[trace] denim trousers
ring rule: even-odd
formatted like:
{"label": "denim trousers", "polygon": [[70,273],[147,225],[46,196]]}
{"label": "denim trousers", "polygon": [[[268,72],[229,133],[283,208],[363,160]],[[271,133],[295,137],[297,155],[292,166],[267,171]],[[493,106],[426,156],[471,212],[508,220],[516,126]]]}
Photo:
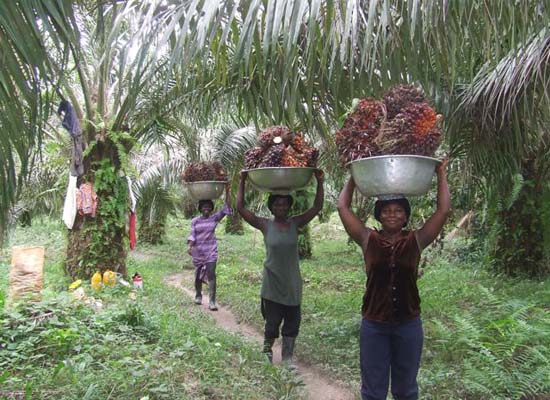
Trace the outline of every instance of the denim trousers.
{"label": "denim trousers", "polygon": [[423,341],[422,321],[419,317],[413,320],[396,323],[387,323],[371,321],[364,319],[362,321],[360,336],[360,360],[362,384],[361,390],[362,400],[386,400],[391,376],[391,392],[394,399],[399,400],[414,400],[418,399],[417,375],[420,363]]}

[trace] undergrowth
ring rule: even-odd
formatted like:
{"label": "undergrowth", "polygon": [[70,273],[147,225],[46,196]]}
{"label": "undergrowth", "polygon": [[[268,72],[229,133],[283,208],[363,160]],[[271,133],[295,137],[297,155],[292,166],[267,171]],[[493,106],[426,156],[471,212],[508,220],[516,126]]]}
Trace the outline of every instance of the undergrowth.
{"label": "undergrowth", "polygon": [[[94,294],[85,282],[88,293],[103,301],[103,310],[97,311],[70,299],[59,259],[64,245],[56,240],[60,226],[47,221],[43,225],[16,231],[11,243],[40,242],[47,247],[44,301],[17,311],[1,313],[0,391],[43,398],[242,399],[299,399],[301,381],[282,368],[267,365],[261,355],[259,346],[216,328],[211,319],[189,305],[192,301],[162,282],[162,276],[193,266],[185,252],[188,221],[171,220],[164,243],[157,246],[140,246],[128,263],[128,272],[139,271],[144,278],[145,290],[133,301],[127,289],[118,288]],[[550,279],[536,281],[496,275],[487,266],[486,255],[464,254],[469,245],[460,239],[444,245],[442,253],[437,248],[425,250],[425,273],[419,280],[425,340],[419,382],[422,399],[550,399]],[[355,245],[349,245],[342,227],[334,214],[329,223],[312,225],[313,258],[301,263],[304,286],[302,327],[296,346],[297,355],[302,362],[315,364],[331,377],[359,388],[358,342],[361,302],[365,281],[361,252]],[[259,296],[264,249],[261,234],[245,226],[245,236],[230,236],[219,229],[218,298],[223,305],[228,305],[238,318],[262,329]],[[6,300],[8,255],[5,251],[0,266],[0,306]],[[40,320],[32,318],[54,312],[51,318]]]}

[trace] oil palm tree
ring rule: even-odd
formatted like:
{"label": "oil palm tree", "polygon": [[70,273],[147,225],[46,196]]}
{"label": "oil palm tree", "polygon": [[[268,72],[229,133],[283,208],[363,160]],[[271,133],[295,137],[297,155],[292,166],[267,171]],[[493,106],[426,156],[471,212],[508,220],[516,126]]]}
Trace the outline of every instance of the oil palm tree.
{"label": "oil palm tree", "polygon": [[[548,118],[543,112],[548,107],[548,41],[550,25],[550,11],[546,2],[538,0],[521,0],[513,4],[508,2],[389,1],[254,0],[250,1],[217,1],[186,3],[181,5],[180,25],[196,27],[184,31],[172,51],[173,62],[185,66],[194,65],[202,74],[193,82],[203,95],[195,97],[197,109],[231,97],[239,110],[256,121],[282,123],[292,126],[298,123],[325,140],[325,149],[334,152],[331,131],[353,97],[376,96],[393,84],[415,82],[423,86],[433,100],[437,109],[444,114],[452,154],[461,157],[472,181],[484,183],[484,193],[495,193],[493,197],[520,199],[503,213],[495,213],[492,222],[500,222],[504,228],[496,234],[497,242],[507,242],[508,249],[523,248],[526,252],[518,252],[518,261],[528,254],[531,272],[541,271],[545,256],[541,249],[550,236],[548,226],[521,216],[530,214],[529,202],[542,205],[542,186],[547,168]],[[526,241],[513,234],[520,220]],[[509,262],[509,254],[497,253],[501,266]],[[513,196],[519,180],[524,183],[521,196]]]}
{"label": "oil palm tree", "polygon": [[547,111],[550,106],[550,26],[532,34],[531,40],[518,44],[518,49],[512,49],[500,59],[489,61],[483,66],[470,84],[465,87],[459,98],[460,102],[456,109],[457,117],[455,121],[461,124],[461,134],[453,137],[472,171],[483,177],[483,181],[492,214],[493,253],[502,268],[510,274],[526,273],[532,276],[550,273],[547,263],[549,253],[546,246],[550,243],[550,225],[547,221],[550,214],[547,200],[550,189],[548,183],[550,176],[550,118]]}
{"label": "oil palm tree", "polygon": [[93,181],[100,200],[96,218],[78,217],[68,236],[66,271],[72,277],[91,275],[96,270],[112,269],[125,274],[125,222],[128,205],[126,184],[123,175],[129,173],[128,153],[137,141],[148,143],[164,139],[171,131],[164,128],[165,118],[182,106],[179,94],[181,88],[174,80],[166,79],[169,66],[162,52],[164,38],[158,36],[160,15],[166,12],[166,7],[158,4],[133,1],[86,1],[77,3],[61,0],[28,2],[23,1],[3,2],[0,6],[0,38],[4,68],[0,71],[2,119],[0,125],[7,134],[2,136],[2,190],[2,214],[15,199],[18,181],[25,175],[32,146],[39,142],[47,116],[61,99],[69,101],[82,125],[84,152],[84,173],[79,179]]}
{"label": "oil palm tree", "polygon": [[[84,106],[78,110],[84,121],[87,138],[98,143],[88,155],[90,161],[108,158],[117,166],[121,150],[131,148],[131,140],[144,140],[171,110],[184,106],[205,117],[225,108],[260,126],[275,123],[306,127],[310,135],[322,138],[328,151],[333,151],[332,129],[354,97],[377,96],[392,84],[410,82],[421,84],[444,115],[453,153],[463,155],[476,153],[476,142],[468,140],[468,121],[486,121],[492,107],[482,107],[467,120],[455,112],[468,88],[483,71],[494,70],[496,78],[503,71],[495,67],[506,57],[515,58],[530,42],[540,47],[544,41],[532,41],[549,26],[549,11],[545,2],[538,0],[479,2],[376,0],[365,2],[357,0],[210,0],[146,2],[90,2],[77,5],[59,0],[55,2],[3,2],[0,14],[14,17],[0,19],[0,31],[6,39],[9,65],[23,67],[4,69],[2,78],[24,94],[25,103],[3,92],[2,105],[6,107],[9,98],[28,108],[30,117],[39,103],[33,95],[48,82],[51,93],[58,90],[77,105],[80,97]],[[472,175],[480,177],[496,192],[505,190],[490,180],[500,164],[488,162],[491,169],[470,163]],[[516,92],[521,97],[505,98],[509,111],[523,108],[520,98],[528,92]],[[523,118],[514,120],[521,126],[524,122],[538,117],[534,110],[524,109]],[[515,135],[522,143],[514,148],[531,147],[531,135]],[[480,100],[487,101],[498,99],[498,91],[488,89]],[[502,157],[487,148],[484,157],[488,160]],[[111,259],[124,260],[123,248],[119,247]],[[66,89],[76,82],[82,88],[79,93]],[[508,130],[495,137],[498,141],[510,136]],[[514,157],[523,161],[524,153],[515,153]],[[22,147],[21,158],[32,140]],[[15,133],[10,133],[10,145],[14,143]],[[129,137],[110,133],[127,132]],[[539,59],[541,67],[548,61]]]}
{"label": "oil palm tree", "polygon": [[[238,127],[234,124],[230,125],[225,124],[216,130],[213,136],[213,150],[214,158],[220,161],[224,167],[229,173],[229,181],[231,185],[231,193],[235,196],[237,190],[240,172],[244,167],[244,153],[256,144],[257,130],[252,127]],[[239,213],[235,213],[226,217],[226,232],[232,234],[244,234],[242,220]],[[233,205],[236,199],[233,198]]]}
{"label": "oil palm tree", "polygon": [[140,177],[135,186],[135,192],[137,203],[137,211],[139,227],[139,242],[146,242],[154,244],[161,243],[166,229],[166,220],[170,214],[175,214],[178,208],[180,202],[182,190],[181,183],[181,178],[184,168],[181,160],[176,159],[171,161],[165,161],[157,165],[153,165],[139,174]]}
{"label": "oil palm tree", "polygon": [[[43,79],[53,68],[62,69],[66,67],[65,48],[62,44],[69,41],[68,32],[62,28],[55,33],[55,25],[70,27],[73,22],[69,17],[70,11],[69,2],[59,2],[55,4],[19,2],[15,4],[0,4],[0,50],[2,65],[0,72],[0,128],[3,132],[0,136],[0,245],[2,244],[7,222],[8,211],[17,200],[17,194],[29,169],[34,149],[39,145],[42,137],[40,128],[50,112],[49,102],[51,98],[52,82]],[[57,39],[47,44],[43,42],[43,35],[54,35]],[[55,61],[55,66],[48,63],[52,60],[45,56],[49,51]],[[38,20],[45,21],[40,29],[37,24]]]}

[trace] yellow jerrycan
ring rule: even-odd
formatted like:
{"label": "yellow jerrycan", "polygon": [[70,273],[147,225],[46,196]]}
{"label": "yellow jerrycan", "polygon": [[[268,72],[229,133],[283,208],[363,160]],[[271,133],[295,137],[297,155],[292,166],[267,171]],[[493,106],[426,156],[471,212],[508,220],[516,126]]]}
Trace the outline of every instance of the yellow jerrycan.
{"label": "yellow jerrycan", "polygon": [[116,274],[112,271],[110,270],[106,270],[103,274],[103,282],[104,286],[113,286],[116,284],[117,280]]}
{"label": "yellow jerrycan", "polygon": [[94,290],[99,291],[101,288],[102,280],[102,276],[100,272],[98,271],[96,272],[95,272],[91,279],[91,285]]}

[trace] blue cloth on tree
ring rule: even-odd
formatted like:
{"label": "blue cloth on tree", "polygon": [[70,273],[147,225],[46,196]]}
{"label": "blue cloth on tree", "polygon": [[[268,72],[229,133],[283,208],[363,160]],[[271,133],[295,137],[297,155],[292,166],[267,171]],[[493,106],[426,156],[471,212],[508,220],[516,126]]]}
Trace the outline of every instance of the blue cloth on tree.
{"label": "blue cloth on tree", "polygon": [[63,127],[68,130],[71,136],[73,145],[72,150],[72,161],[70,171],[72,176],[80,176],[84,173],[82,147],[82,132],[78,117],[71,103],[66,100],[62,100],[57,111],[58,115],[65,114],[62,123]]}
{"label": "blue cloth on tree", "polygon": [[68,130],[72,137],[81,135],[81,129],[79,121],[75,111],[70,102],[66,100],[62,100],[59,106],[57,112],[59,116],[64,112],[64,117],[62,123],[63,127]]}

